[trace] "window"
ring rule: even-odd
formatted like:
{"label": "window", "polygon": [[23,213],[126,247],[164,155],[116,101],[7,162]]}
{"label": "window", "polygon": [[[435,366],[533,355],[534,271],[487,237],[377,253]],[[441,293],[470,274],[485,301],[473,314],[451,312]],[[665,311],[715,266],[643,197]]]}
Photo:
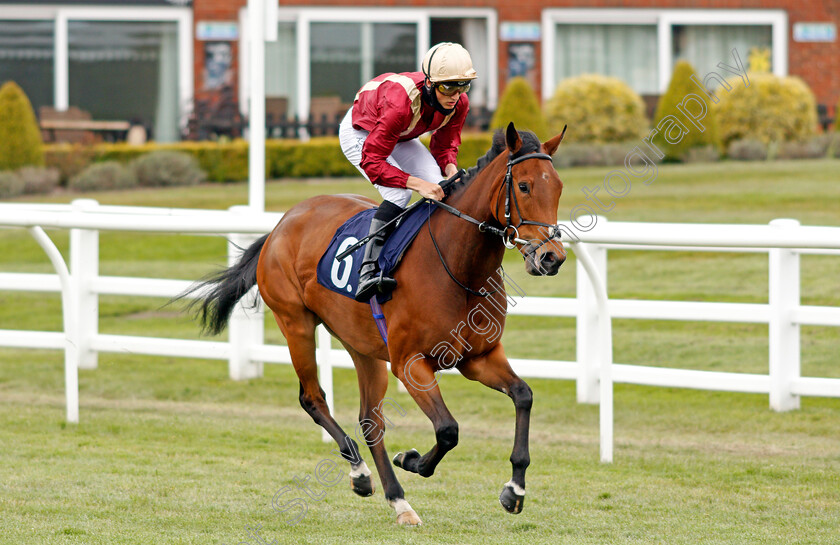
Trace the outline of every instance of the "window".
{"label": "window", "polygon": [[405,72],[417,70],[417,26],[412,23],[379,23],[363,22],[359,23],[313,22],[311,26],[310,57],[311,97],[338,95],[343,103],[351,103],[360,87],[366,82],[379,74],[387,72]]}
{"label": "window", "polygon": [[670,81],[674,65],[680,60],[688,60],[701,75],[716,69],[719,63],[733,64],[732,50],[736,49],[742,62],[747,63],[752,48],[770,49],[772,73],[781,76],[787,75],[788,20],[786,11],[763,9],[696,9],[598,8],[548,8],[543,10],[542,98],[549,99],[562,79],[588,72],[594,72],[623,79],[639,94],[654,95],[664,92]]}
{"label": "window", "polygon": [[192,12],[187,7],[155,6],[131,7],[115,1],[110,5],[85,6],[88,2],[21,2],[17,4],[4,4],[0,14],[0,82],[13,79],[24,89],[37,113],[41,106],[51,106],[59,110],[74,106],[90,112],[95,120],[137,120],[151,128],[153,138],[159,141],[170,141],[179,139],[179,123],[185,123],[193,94]]}
{"label": "window", "polygon": [[[279,40],[265,44],[265,95],[283,108],[287,104],[289,114],[303,118],[339,103],[339,111],[349,105],[362,85],[374,77],[386,72],[418,72],[422,55],[431,44],[440,41],[460,41],[470,52],[479,75],[470,92],[470,105],[494,107],[497,99],[497,61],[495,36],[496,18],[494,10],[487,8],[392,8],[370,7],[339,8],[335,7],[280,7],[278,12]],[[247,6],[240,10],[241,21],[239,87],[240,102],[244,110],[248,110],[251,97],[249,35]]]}
{"label": "window", "polygon": [[486,17],[459,17],[455,18],[439,17],[431,17],[430,22],[430,44],[434,44],[447,41],[452,41],[462,44],[470,53],[474,68],[479,76],[471,84],[471,89],[469,93],[471,112],[476,113],[480,107],[487,107],[490,103],[495,104],[496,83],[493,75],[496,71],[495,62],[490,60],[495,57],[490,45],[490,39],[488,35],[488,22]]}
{"label": "window", "polygon": [[265,76],[267,97],[278,97],[287,99],[286,115],[293,115],[297,110],[297,89],[296,85],[297,71],[297,57],[295,23],[291,22],[279,22],[278,40],[274,42],[266,42],[266,65]]}
{"label": "window", "polygon": [[70,21],[68,23],[69,65],[69,103],[91,112],[95,119],[113,119],[136,120],[153,128],[153,139],[160,141],[178,140],[179,97],[178,92],[178,55],[177,24],[173,22],[136,22]]}
{"label": "window", "polygon": [[15,21],[0,20],[0,84],[7,81],[13,81],[21,87],[28,97],[36,113],[41,106],[52,106],[54,99],[54,29],[55,25],[53,21],[14,20]]}
{"label": "window", "polygon": [[555,77],[558,83],[564,79],[586,73],[595,73],[622,79],[636,91],[643,94],[656,93],[658,84],[657,27],[652,25],[590,24],[557,24],[556,28],[554,49]]}
{"label": "window", "polygon": [[742,62],[747,63],[749,52],[754,48],[764,48],[772,51],[772,26],[766,25],[673,25],[673,54],[674,64],[680,60],[687,60],[701,74],[715,69],[716,65],[723,60],[728,64],[732,64],[731,51],[734,47],[738,52]]}

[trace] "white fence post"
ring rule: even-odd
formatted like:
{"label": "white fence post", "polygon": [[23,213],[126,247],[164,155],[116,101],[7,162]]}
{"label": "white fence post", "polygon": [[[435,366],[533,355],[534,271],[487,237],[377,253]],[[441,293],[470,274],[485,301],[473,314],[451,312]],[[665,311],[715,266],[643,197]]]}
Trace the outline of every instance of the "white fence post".
{"label": "white fence post", "polygon": [[[599,316],[596,296],[591,282],[581,260],[576,259],[576,281],[578,310],[576,328],[576,359],[578,364],[577,393],[577,402],[582,403],[590,403],[594,404],[599,402],[598,369],[599,355]],[[578,247],[588,252],[594,264],[604,283],[605,290],[607,283],[607,249],[596,244],[578,243]],[[599,222],[607,219],[599,217]]]}
{"label": "white fence post", "polygon": [[590,281],[597,304],[599,317],[597,334],[599,338],[597,354],[599,390],[599,416],[600,458],[602,463],[612,463],[613,459],[614,431],[613,383],[612,375],[613,355],[611,319],[609,313],[606,285],[587,249],[582,243],[574,243],[570,244]]}
{"label": "white fence post", "polygon": [[[236,305],[230,319],[228,327],[229,331],[230,356],[229,363],[229,377],[234,380],[242,380],[263,377],[263,362],[252,361],[250,356],[251,348],[264,343],[264,310],[262,300],[255,285]],[[247,249],[258,237],[252,235],[234,234],[228,234],[228,265],[232,266],[238,262],[243,250]],[[252,212],[252,208],[245,206],[235,206],[230,208],[231,212],[238,214],[247,214]]]}
{"label": "white fence post", "polygon": [[[79,369],[96,369],[98,365],[98,355],[91,347],[92,340],[98,333],[99,304],[98,295],[92,289],[92,285],[99,273],[99,234],[98,230],[78,229],[70,229],[70,269],[73,288],[72,292],[76,298],[74,305],[74,334],[71,342],[75,343]],[[74,212],[92,212],[99,206],[97,201],[90,199],[77,199],[71,202]]]}
{"label": "white fence post", "polygon": [[[771,314],[769,322],[769,365],[770,385],[769,400],[771,408],[776,411],[786,411],[800,408],[800,397],[791,393],[792,380],[799,378],[801,365],[800,326],[792,320],[793,312],[800,304],[800,256],[794,249],[780,248],[771,248],[769,252],[769,305]],[[770,222],[771,226],[780,230],[796,229],[801,224],[795,219],[777,219]]]}
{"label": "white fence post", "polygon": [[[317,327],[317,359],[319,371],[319,380],[321,387],[325,393],[325,400],[330,412],[334,417],[333,373],[331,348],[331,335],[325,326],[322,324]],[[333,439],[326,430],[322,428],[322,440],[327,443]]]}
{"label": "white fence post", "polygon": [[65,394],[66,398],[66,420],[70,423],[79,423],[78,363],[79,360],[77,346],[74,342],[76,325],[74,321],[77,298],[74,293],[74,288],[70,273],[62,256],[54,244],[41,227],[29,227],[29,232],[46,253],[58,276],[61,287],[63,328],[65,336],[64,345]]}

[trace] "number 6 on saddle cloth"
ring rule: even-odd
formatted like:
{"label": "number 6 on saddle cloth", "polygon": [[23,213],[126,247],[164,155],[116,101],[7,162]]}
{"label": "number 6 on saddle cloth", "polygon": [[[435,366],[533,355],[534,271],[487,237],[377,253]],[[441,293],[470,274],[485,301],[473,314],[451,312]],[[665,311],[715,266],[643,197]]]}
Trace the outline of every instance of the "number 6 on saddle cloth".
{"label": "number 6 on saddle cloth", "polygon": [[[364,245],[360,245],[355,251],[340,261],[335,258],[368,235],[370,223],[377,209],[373,208],[361,212],[348,219],[336,232],[317,266],[317,279],[318,283],[331,290],[353,299],[359,279],[359,268],[364,252]],[[424,224],[438,208],[431,202],[420,202],[417,207],[406,214],[386,242],[378,260],[379,266],[385,274],[393,273],[401,258]],[[383,303],[391,298],[391,293],[386,294],[377,294],[376,298],[379,303]]]}

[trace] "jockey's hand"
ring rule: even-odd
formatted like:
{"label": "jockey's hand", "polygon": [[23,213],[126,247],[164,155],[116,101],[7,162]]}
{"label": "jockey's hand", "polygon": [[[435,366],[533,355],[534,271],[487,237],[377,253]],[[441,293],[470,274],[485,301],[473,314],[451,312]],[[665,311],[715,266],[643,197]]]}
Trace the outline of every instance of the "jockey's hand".
{"label": "jockey's hand", "polygon": [[434,200],[442,200],[445,195],[443,189],[437,184],[416,177],[410,176],[407,182],[406,187],[418,192],[422,197]]}

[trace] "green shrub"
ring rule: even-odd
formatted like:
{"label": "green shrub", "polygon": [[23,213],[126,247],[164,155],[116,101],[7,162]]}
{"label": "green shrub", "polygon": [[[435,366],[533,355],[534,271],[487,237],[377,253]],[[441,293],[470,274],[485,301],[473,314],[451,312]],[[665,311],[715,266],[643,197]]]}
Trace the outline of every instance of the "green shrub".
{"label": "green shrub", "polygon": [[648,122],[644,114],[645,110],[641,97],[631,89],[628,85],[618,78],[590,74],[566,79],[557,88],[545,107],[550,134],[558,134],[564,125],[568,125],[568,131],[565,138],[570,142],[619,142],[639,138],[647,134]]}
{"label": "green shrub", "polygon": [[132,170],[118,162],[114,161],[104,161],[106,162],[92,164],[81,172],[69,180],[68,188],[77,191],[92,191],[122,189],[133,187],[137,184]]}
{"label": "green shrub", "polygon": [[[200,168],[206,173],[208,181],[223,182],[235,182],[248,180],[249,176],[248,159],[248,142],[243,140],[236,140],[229,142],[204,142],[186,143],[176,148],[170,146],[166,149],[177,149],[190,153],[197,158]],[[270,172],[267,167],[266,172]]]}
{"label": "green shrub", "polygon": [[138,185],[142,187],[187,186],[196,185],[206,180],[206,174],[198,167],[198,162],[194,156],[180,151],[157,151],[141,156],[134,160],[131,164]]}
{"label": "green shrub", "polygon": [[[492,144],[493,132],[476,132],[474,133],[462,133],[461,137],[462,139],[457,158],[457,166],[462,169],[467,169],[477,164],[479,158],[486,154]],[[430,137],[428,134],[420,137],[420,141],[428,148],[430,143]]]}
{"label": "green shrub", "polygon": [[840,158],[840,131],[838,131],[833,133],[829,133],[822,135],[828,142],[826,153],[826,158]]}
{"label": "green shrub", "polygon": [[[46,145],[45,150],[48,166],[57,168],[61,173],[62,183],[66,183],[89,165],[107,161],[114,161],[127,165],[142,156],[163,150],[180,151],[195,158],[208,181],[219,182],[234,182],[248,180],[248,142],[241,140],[229,142],[184,142],[164,144],[150,143],[140,146],[131,146],[124,144],[100,144],[88,147],[61,145]],[[318,137],[306,142],[291,140],[267,140],[266,145],[266,175],[269,180],[290,177],[355,177],[360,175],[341,152],[338,137]],[[457,160],[462,169],[474,166],[479,158],[490,148],[492,135],[488,133],[467,133],[462,135],[462,142]],[[428,145],[428,138],[423,138],[424,142]]]}
{"label": "green shrub", "polygon": [[15,170],[23,166],[40,166],[44,165],[41,134],[31,103],[21,88],[15,82],[9,81],[0,86],[0,170]]}
{"label": "green shrub", "polygon": [[603,144],[589,143],[585,144],[579,143],[572,143],[568,144],[564,142],[558,152],[553,158],[555,168],[567,168],[579,166],[607,166],[624,165],[625,158],[637,143],[619,143]]}
{"label": "green shrub", "polygon": [[24,182],[16,172],[10,171],[0,171],[0,199],[5,199],[18,196],[24,193]]}
{"label": "green shrub", "polygon": [[783,159],[808,159],[830,157],[833,155],[831,134],[819,134],[807,140],[803,141],[783,142],[779,144],[776,158]]}
{"label": "green shrub", "polygon": [[768,156],[768,145],[758,140],[752,139],[743,139],[741,140],[735,140],[730,143],[727,154],[730,159],[749,161],[767,160]]}
{"label": "green shrub", "polygon": [[492,145],[492,133],[470,133],[462,134],[462,141],[460,146],[457,160],[459,168],[467,169],[476,165],[479,158],[485,155]]}
{"label": "green shrub", "polygon": [[835,107],[835,111],[836,115],[834,122],[834,131],[836,132],[840,132],[840,99],[838,99],[838,101]]}
{"label": "green shrub", "polygon": [[712,108],[716,115],[722,142],[726,145],[736,139],[747,139],[758,140],[765,143],[799,140],[804,140],[815,133],[817,124],[816,102],[813,94],[805,83],[798,77],[779,77],[772,74],[760,74],[750,73],[749,78],[749,87],[745,87],[739,78],[730,82],[732,90],[728,92],[722,89],[718,90],[717,95],[721,101]]}
{"label": "green shrub", "polygon": [[[661,132],[654,137],[654,144],[665,153],[664,160],[683,160],[687,152],[695,147],[704,147],[716,144],[717,134],[717,125],[711,107],[711,102],[704,93],[699,91],[695,84],[690,78],[697,75],[691,64],[686,61],[680,61],[675,67],[668,88],[659,100],[654,117],[654,127],[658,127],[661,121],[667,116],[674,116],[688,131],[677,144],[669,144]],[[705,130],[701,131],[686,115],[698,116],[702,111],[706,112],[704,118],[695,121]],[[666,122],[663,126],[665,130],[671,124]],[[688,103],[684,100],[689,97]],[[702,105],[696,101],[702,101]]]}
{"label": "green shrub", "polygon": [[201,170],[205,172],[207,180],[221,182],[243,181],[248,179],[248,142],[240,140],[230,142],[184,142],[161,144],[152,142],[139,146],[122,143],[113,144],[105,143],[87,147],[60,145],[46,145],[47,164],[62,169],[62,180],[68,179],[81,170],[80,166],[105,161],[115,161],[127,165],[141,156],[158,151],[179,151],[192,156],[196,159]]}
{"label": "green shrub", "polygon": [[320,137],[314,138],[307,142],[283,148],[279,156],[274,159],[272,173],[273,177],[312,177],[335,176],[356,176],[360,173],[346,158],[340,148],[338,137]]}
{"label": "green shrub", "polygon": [[682,157],[682,161],[688,163],[701,163],[714,162],[720,160],[720,154],[719,149],[715,146],[710,144],[705,146],[696,146],[687,150]]}
{"label": "green shrub", "polygon": [[18,172],[19,177],[24,181],[24,194],[46,194],[50,193],[58,187],[60,182],[60,172],[57,168],[37,167],[30,166],[21,168]]}
{"label": "green shrub", "polygon": [[95,160],[96,154],[94,147],[75,144],[70,144],[64,143],[62,144],[48,145],[44,146],[44,151],[45,163],[48,168],[54,168],[58,170],[60,178],[60,184],[66,186],[71,178],[77,175],[92,163]]}
{"label": "green shrub", "polygon": [[500,99],[499,104],[490,122],[490,129],[505,128],[512,120],[518,130],[529,130],[533,132],[542,140],[548,139],[548,127],[536,94],[526,79],[522,77],[516,77],[510,80]]}

